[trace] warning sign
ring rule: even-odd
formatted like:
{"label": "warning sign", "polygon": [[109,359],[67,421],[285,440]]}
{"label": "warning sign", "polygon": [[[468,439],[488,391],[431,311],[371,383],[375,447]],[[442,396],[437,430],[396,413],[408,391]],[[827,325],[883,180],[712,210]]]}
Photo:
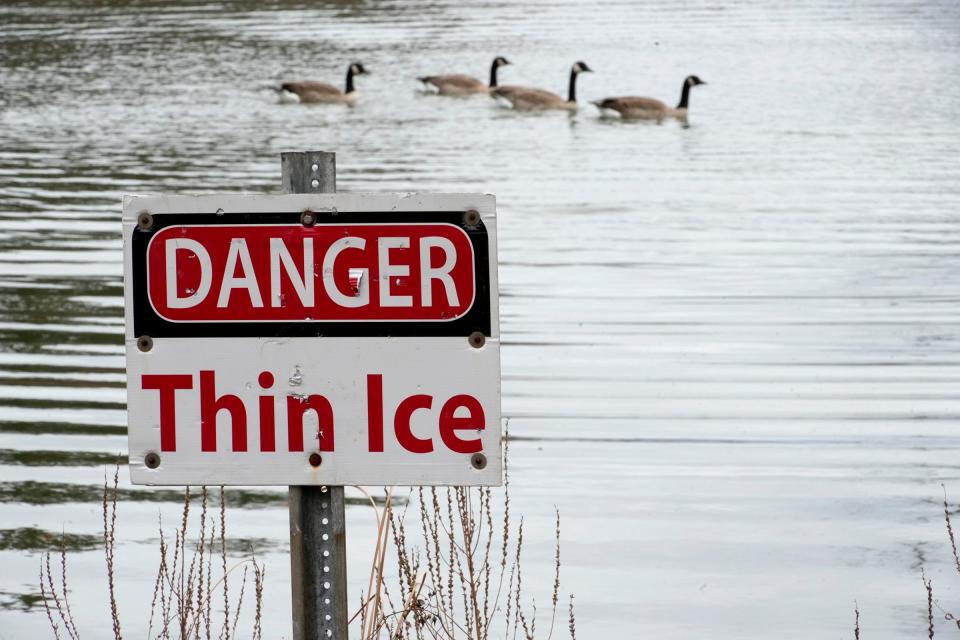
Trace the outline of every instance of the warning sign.
{"label": "warning sign", "polygon": [[496,266],[496,221],[493,196],[466,194],[333,194],[323,195],[160,197],[127,197],[123,203],[130,464],[135,484],[278,484],[495,485],[501,482],[499,337]]}

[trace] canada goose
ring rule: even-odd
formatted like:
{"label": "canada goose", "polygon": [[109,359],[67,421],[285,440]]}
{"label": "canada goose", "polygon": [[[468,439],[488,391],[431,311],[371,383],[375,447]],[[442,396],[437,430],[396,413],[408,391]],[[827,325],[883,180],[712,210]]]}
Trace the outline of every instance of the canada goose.
{"label": "canada goose", "polygon": [[354,85],[354,76],[368,74],[368,72],[361,63],[351,63],[347,69],[345,90],[341,91],[331,84],[313,81],[287,82],[281,85],[281,91],[295,94],[301,103],[324,103],[352,105],[356,102],[358,95]]}
{"label": "canada goose", "polygon": [[517,110],[536,110],[559,109],[577,111],[576,94],[576,81],[579,73],[592,71],[585,62],[579,61],[573,64],[570,71],[568,96],[566,100],[559,95],[542,89],[511,85],[499,87],[491,92],[493,96],[503,98],[510,102],[513,108]]}
{"label": "canada goose", "polygon": [[425,76],[417,78],[426,86],[436,88],[439,95],[460,96],[482,93],[488,93],[497,86],[497,75],[499,67],[512,64],[502,56],[497,56],[491,64],[489,85],[474,77],[463,74],[456,74]]}
{"label": "canada goose", "polygon": [[607,98],[603,100],[593,102],[601,111],[610,110],[618,112],[622,118],[654,118],[660,120],[666,117],[686,118],[688,110],[690,89],[694,86],[708,84],[694,75],[690,75],[684,79],[680,101],[675,108],[670,108],[663,102],[652,98],[628,96]]}

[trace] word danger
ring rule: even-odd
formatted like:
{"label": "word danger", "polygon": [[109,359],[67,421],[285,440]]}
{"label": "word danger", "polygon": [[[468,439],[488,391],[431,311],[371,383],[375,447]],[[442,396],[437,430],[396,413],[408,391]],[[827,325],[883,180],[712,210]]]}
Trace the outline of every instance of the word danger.
{"label": "word danger", "polygon": [[465,314],[473,305],[475,294],[474,250],[467,234],[455,225],[438,223],[404,224],[319,224],[309,228],[302,225],[192,225],[164,227],[153,236],[147,249],[147,292],[154,311],[166,320],[176,322],[417,321],[451,321]]}
{"label": "word danger", "polygon": [[[311,443],[307,449],[328,452],[335,452],[337,429],[334,406],[321,394],[287,395],[284,401],[269,393],[260,394],[254,407],[249,407],[240,396],[218,391],[215,371],[200,371],[197,376],[186,374],[145,374],[141,376],[141,386],[144,391],[156,390],[159,407],[160,451],[174,452],[180,449],[195,450],[198,438],[201,452],[224,450],[243,452],[253,449],[249,442],[250,424],[256,422],[259,452],[276,452],[278,447],[278,403],[284,405],[279,424],[286,424],[286,448],[291,452],[303,452],[306,441]],[[368,374],[366,378],[366,441],[368,453],[383,453],[385,445],[385,425],[389,425],[398,444],[411,453],[426,454],[434,451],[435,439],[428,433],[415,434],[412,425],[416,413],[422,428],[423,418],[435,425],[440,443],[452,452],[470,454],[481,451],[482,445],[478,433],[486,428],[486,420],[482,404],[472,395],[460,394],[441,400],[428,394],[416,394],[404,398],[393,406],[385,407],[382,374]],[[195,425],[199,416],[199,433],[185,431],[178,422],[178,402],[188,393],[199,394],[183,404],[195,408],[199,405],[199,415],[186,423]],[[218,442],[217,419],[221,412],[229,418],[230,444]],[[275,380],[272,373],[265,371],[257,376],[262,392],[269,392]],[[192,440],[183,447],[184,438]],[[307,428],[308,421],[316,426]]]}

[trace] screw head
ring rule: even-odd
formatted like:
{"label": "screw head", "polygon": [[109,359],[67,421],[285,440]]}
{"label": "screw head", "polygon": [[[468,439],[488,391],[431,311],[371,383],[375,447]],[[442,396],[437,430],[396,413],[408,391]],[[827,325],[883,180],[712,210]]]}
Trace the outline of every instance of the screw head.
{"label": "screw head", "polygon": [[151,337],[146,335],[141,335],[137,340],[137,345],[138,349],[142,352],[148,352],[152,350],[153,346],[153,341]]}
{"label": "screw head", "polygon": [[309,462],[311,466],[316,468],[320,466],[322,462],[322,458],[320,454],[316,453],[312,453],[309,457]]}
{"label": "screw head", "polygon": [[464,225],[470,227],[475,227],[480,223],[481,219],[479,212],[471,209],[472,210],[468,210],[464,213],[463,220]]}
{"label": "screw head", "polygon": [[305,227],[310,227],[314,226],[317,220],[317,216],[314,212],[307,210],[302,213],[300,218],[301,224]]}
{"label": "screw head", "polygon": [[151,452],[146,454],[144,458],[144,464],[147,468],[151,469],[155,469],[159,467],[161,460],[159,455],[155,452]]}
{"label": "screw head", "polygon": [[152,230],[154,223],[154,219],[152,215],[147,211],[143,211],[138,215],[137,222],[138,229],[145,232]]}
{"label": "screw head", "polygon": [[486,338],[483,333],[479,331],[474,331],[476,332],[471,333],[468,339],[469,344],[474,348],[480,348],[484,346]]}
{"label": "screw head", "polygon": [[487,465],[487,460],[486,456],[482,453],[476,453],[471,456],[470,461],[472,467],[478,470],[484,469]]}

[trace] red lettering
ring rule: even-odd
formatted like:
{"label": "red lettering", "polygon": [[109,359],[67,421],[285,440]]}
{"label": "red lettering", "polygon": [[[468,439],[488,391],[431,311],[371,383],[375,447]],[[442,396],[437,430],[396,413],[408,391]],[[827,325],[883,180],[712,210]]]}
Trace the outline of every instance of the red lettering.
{"label": "red lettering", "polygon": [[242,401],[237,395],[227,394],[216,398],[214,371],[200,371],[201,451],[210,452],[216,451],[216,419],[218,411],[227,410],[231,419],[232,449],[235,452],[247,452],[247,425],[246,412]]}
{"label": "red lettering", "polygon": [[332,407],[327,399],[321,395],[311,395],[303,401],[300,397],[287,396],[288,426],[288,446],[290,451],[304,451],[303,426],[303,419],[306,411],[312,410],[316,413],[318,420],[318,429],[319,451],[334,451],[334,423]]}
{"label": "red lettering", "polygon": [[192,375],[142,375],[142,389],[147,390],[158,390],[160,406],[160,448],[162,452],[171,451],[176,451],[176,441],[175,390],[193,389]]}
{"label": "red lettering", "polygon": [[368,452],[384,452],[383,429],[383,408],[382,375],[376,374],[367,375],[368,435]]}
{"label": "red lettering", "polygon": [[[481,430],[485,429],[485,417],[482,407],[477,399],[469,395],[457,395],[450,398],[442,408],[439,420],[439,427],[441,439],[450,450],[458,453],[469,454],[480,452],[482,448],[481,439],[464,440],[458,437],[455,432],[464,429]],[[461,407],[467,409],[469,416],[465,417],[457,417],[454,412]]]}
{"label": "red lettering", "polygon": [[396,411],[394,423],[395,432],[399,443],[406,449],[414,453],[429,453],[433,451],[433,444],[431,439],[419,439],[411,431],[410,419],[413,412],[420,409],[430,409],[432,405],[432,396],[419,394],[408,397],[401,402]]}
{"label": "red lettering", "polygon": [[[274,407],[274,400],[273,396],[259,396],[260,438],[260,450],[264,452],[274,452],[276,448],[275,442],[276,436]],[[271,387],[274,382],[274,378],[272,374],[268,372],[262,372],[257,379],[262,388],[267,389]]]}

